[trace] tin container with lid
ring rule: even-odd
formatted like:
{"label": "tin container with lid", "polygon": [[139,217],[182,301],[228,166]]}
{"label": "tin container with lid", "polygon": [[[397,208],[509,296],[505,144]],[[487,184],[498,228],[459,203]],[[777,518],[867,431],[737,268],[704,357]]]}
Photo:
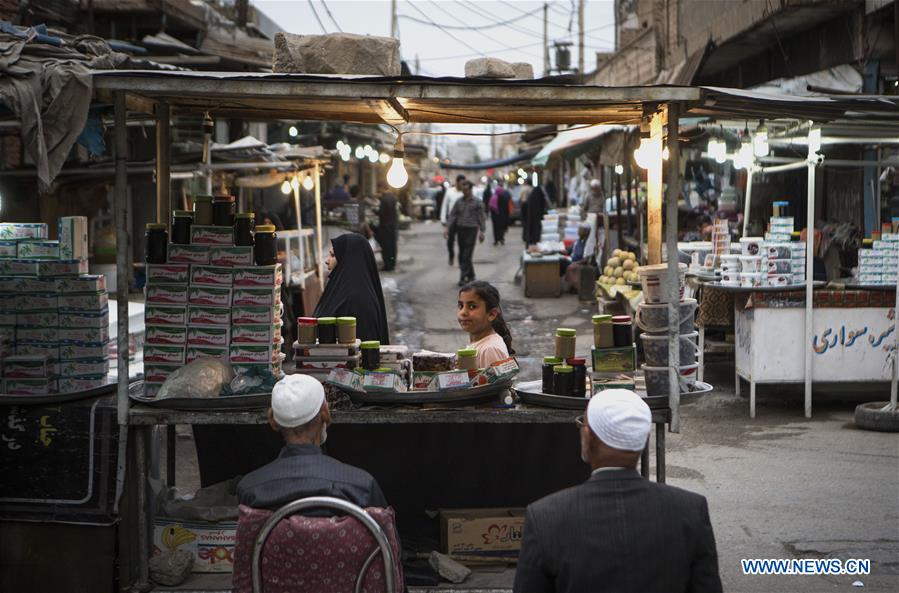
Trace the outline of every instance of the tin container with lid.
{"label": "tin container with lid", "polygon": [[473,348],[464,348],[457,351],[456,360],[456,368],[462,370],[469,370],[467,371],[477,370],[477,350]]}
{"label": "tin container with lid", "polygon": [[254,260],[256,265],[263,266],[273,265],[277,263],[277,249],[275,227],[274,225],[257,225],[255,228],[254,243]]}
{"label": "tin container with lid", "polygon": [[337,318],[338,341],[342,344],[353,344],[356,340],[356,335],[357,321],[355,317],[346,316]]}
{"label": "tin container with lid", "polygon": [[318,335],[319,344],[333,344],[337,343],[337,322],[335,317],[320,317],[317,319]]}
{"label": "tin container with lid", "polygon": [[574,357],[569,359],[565,362],[573,368],[573,390],[572,395],[575,397],[586,397],[586,379],[587,375],[586,362],[586,358]]}
{"label": "tin container with lid", "polygon": [[613,332],[613,337],[614,347],[625,347],[633,344],[633,338],[632,321],[629,315],[612,316]]}
{"label": "tin container with lid", "polygon": [[563,363],[563,360],[557,357],[543,357],[542,374],[542,392],[546,394],[553,394],[553,371],[554,367]]}
{"label": "tin container with lid", "polygon": [[592,316],[594,339],[594,344],[596,348],[609,348],[614,346],[613,330],[612,315],[602,314],[604,315],[596,315]]}
{"label": "tin container with lid", "polygon": [[574,392],[574,370],[572,366],[563,364],[554,367],[553,382],[553,394],[558,395],[572,397]]}
{"label": "tin container with lid", "polygon": [[574,356],[576,347],[576,330],[569,328],[557,328],[555,338],[555,356],[564,360]]}
{"label": "tin container with lid", "polygon": [[213,197],[212,207],[213,225],[218,226],[234,226],[235,199],[233,195],[221,195]]}
{"label": "tin container with lid", "polygon": [[171,239],[172,244],[179,244],[183,245],[190,244],[190,231],[194,216],[194,212],[189,210],[174,210],[173,217]]}
{"label": "tin container with lid", "polygon": [[194,215],[193,224],[201,226],[209,226],[213,224],[213,197],[209,195],[199,195],[193,197],[193,209]]}
{"label": "tin container with lid", "polygon": [[298,343],[307,345],[316,343],[317,318],[312,317],[297,317],[298,338],[297,339]]}
{"label": "tin container with lid", "polygon": [[254,246],[253,230],[255,226],[255,213],[251,212],[244,212],[235,214],[234,231],[234,242],[235,246]]}
{"label": "tin container with lid", "polygon": [[377,370],[380,366],[380,341],[363,341],[360,345],[362,367],[366,370]]}
{"label": "tin container with lid", "polygon": [[146,263],[155,264],[165,264],[167,256],[168,238],[167,225],[162,223],[147,223],[145,229],[145,259]]}

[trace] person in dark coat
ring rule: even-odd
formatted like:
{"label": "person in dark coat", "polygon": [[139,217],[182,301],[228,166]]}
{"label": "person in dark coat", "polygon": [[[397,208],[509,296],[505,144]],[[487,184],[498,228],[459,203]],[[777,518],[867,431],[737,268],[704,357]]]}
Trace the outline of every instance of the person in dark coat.
{"label": "person in dark coat", "polygon": [[504,244],[505,234],[510,223],[510,211],[511,195],[507,189],[503,187],[502,182],[498,180],[496,189],[493,193],[488,202],[488,207],[492,222],[494,238],[494,245]]}
{"label": "person in dark coat", "polygon": [[718,593],[722,592],[715,540],[709,517],[707,501],[703,496],[670,486],[643,479],[635,468],[647,441],[652,423],[649,407],[632,390],[605,390],[588,402],[586,417],[577,418],[581,443],[581,457],[593,470],[590,478],[580,485],[557,492],[527,506],[521,548],[513,588],[513,593],[581,593],[591,591],[613,591],[617,593]]}
{"label": "person in dark coat", "polygon": [[386,191],[381,194],[379,201],[379,221],[377,239],[381,248],[384,265],[383,271],[394,271],[396,263],[398,236],[397,196],[391,192]]}
{"label": "person in dark coat", "polygon": [[547,210],[547,200],[545,194],[540,186],[532,186],[530,179],[526,184],[531,187],[527,199],[527,203],[526,216],[523,234],[526,245],[532,245],[539,242],[542,234],[542,223],[543,217]]}
{"label": "person in dark coat", "polygon": [[332,239],[332,247],[327,261],[329,276],[325,289],[314,312],[315,317],[331,316],[335,317],[346,316],[356,317],[357,323],[356,336],[363,341],[378,340],[383,345],[389,344],[389,335],[384,298],[374,254],[368,241],[357,233],[348,233]]}

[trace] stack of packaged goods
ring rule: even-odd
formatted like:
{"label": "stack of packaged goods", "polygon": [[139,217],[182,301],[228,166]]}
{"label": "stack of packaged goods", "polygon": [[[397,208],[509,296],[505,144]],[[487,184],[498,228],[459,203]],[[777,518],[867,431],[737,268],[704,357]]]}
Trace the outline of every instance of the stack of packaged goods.
{"label": "stack of packaged goods", "polygon": [[712,248],[710,253],[706,256],[703,266],[707,272],[718,268],[721,257],[729,254],[731,247],[731,238],[727,219],[715,219],[713,225],[711,239]]}
{"label": "stack of packaged goods", "polygon": [[362,365],[363,347],[368,351],[380,349],[380,342],[360,342],[356,336],[356,317],[301,317],[297,319],[298,338],[293,347],[296,370],[324,381],[334,369],[346,369],[351,371]]}
{"label": "stack of packaged goods", "polygon": [[540,242],[559,242],[563,239],[560,233],[560,228],[561,222],[558,214],[548,213],[543,216],[541,223],[541,237]]}
{"label": "stack of packaged goods", "polygon": [[88,275],[87,217],[61,217],[58,223],[58,240],[48,240],[48,226],[43,223],[0,223],[0,356],[4,365],[3,393],[25,395],[42,395],[86,390],[106,385],[109,366],[108,296],[104,276]]}
{"label": "stack of packaged goods", "polygon": [[862,247],[858,252],[858,266],[857,279],[859,284],[868,285],[895,285],[899,279],[896,274],[899,267],[899,234],[891,233],[882,233],[880,239],[864,239]]}
{"label": "stack of packaged goods", "polygon": [[[643,302],[638,307],[636,314],[636,323],[643,332],[640,336],[645,360],[643,377],[647,396],[652,397],[669,395],[669,300],[665,291],[653,293],[654,298]],[[698,345],[698,333],[694,328],[694,317],[698,302],[694,299],[684,298],[684,291],[680,289],[678,338],[679,350],[679,380],[682,391],[689,391],[695,383],[698,370],[697,357],[699,352]],[[615,339],[623,341],[626,337],[620,328],[622,335],[619,339],[616,333]],[[664,286],[666,277],[660,277],[659,282]],[[683,286],[684,279],[682,275],[680,281]],[[660,407],[667,407],[667,403],[663,403]],[[624,315],[622,322],[628,318]]]}
{"label": "stack of packaged goods", "polygon": [[632,321],[629,315],[614,316],[603,314],[592,317],[594,342],[591,352],[593,370],[592,381],[592,393],[595,394],[606,389],[624,388],[633,390],[635,386],[636,356],[636,347],[634,343]]}
{"label": "stack of packaged goods", "polygon": [[232,196],[196,196],[193,211],[176,211],[173,217],[171,245],[165,225],[147,224],[147,245],[145,331],[144,361],[145,365],[145,396],[154,397],[168,376],[182,366],[200,358],[213,358],[230,362],[235,374],[260,373],[281,377],[282,311],[280,289],[283,279],[281,265],[277,263],[274,226],[269,225],[253,226],[254,213],[233,213],[234,201]]}
{"label": "stack of packaged goods", "polygon": [[576,345],[577,331],[572,328],[557,328],[554,339],[555,345],[554,356],[543,357],[542,374],[542,385],[541,389],[542,393],[568,397],[587,398],[592,392],[588,388],[586,358],[576,355]]}

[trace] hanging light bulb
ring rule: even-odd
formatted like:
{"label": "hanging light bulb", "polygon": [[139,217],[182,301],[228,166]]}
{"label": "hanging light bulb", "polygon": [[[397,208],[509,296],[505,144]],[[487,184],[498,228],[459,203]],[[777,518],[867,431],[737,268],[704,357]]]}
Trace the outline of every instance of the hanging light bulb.
{"label": "hanging light bulb", "polygon": [[385,164],[389,162],[390,160],[390,156],[385,152],[381,152],[379,156],[379,159],[380,163]]}
{"label": "hanging light bulb", "polygon": [[290,137],[297,137],[299,132],[298,133],[298,128],[295,126],[290,126],[288,130],[288,133]]}
{"label": "hanging light bulb", "polygon": [[623,166],[620,164],[616,164],[614,169],[616,174],[619,175],[623,174],[624,170]]}
{"label": "hanging light bulb", "polygon": [[349,146],[350,145],[344,145],[340,152],[340,156],[343,161],[346,162],[350,160],[351,154],[351,150]]}
{"label": "hanging light bulb", "polygon": [[753,160],[753,147],[748,129],[744,129],[744,130],[741,140],[740,148],[737,154],[733,156],[733,162],[736,169],[748,169],[752,166]]}
{"label": "hanging light bulb", "polygon": [[307,175],[304,180],[303,179],[302,186],[307,190],[312,190],[314,186],[314,182],[312,177],[311,175]]}
{"label": "hanging light bulb", "polygon": [[535,188],[539,185],[539,181],[538,174],[535,170],[532,174],[532,184]]}
{"label": "hanging light bulb", "polygon": [[668,160],[670,152],[668,147],[667,146],[663,148],[662,153],[662,157],[664,160]]}
{"label": "hanging light bulb", "polygon": [[372,145],[365,145],[363,149],[363,150],[365,156],[369,156],[371,153],[373,149],[371,146]]}
{"label": "hanging light bulb", "polygon": [[811,157],[819,152],[821,148],[821,129],[816,127],[809,130],[808,139],[808,155]]}
{"label": "hanging light bulb", "polygon": [[640,146],[634,152],[634,158],[640,168],[649,169],[654,163],[658,161],[662,155],[660,139],[654,140],[650,138],[641,138]]}
{"label": "hanging light bulb", "polygon": [[338,140],[336,144],[336,149],[339,151],[341,151],[344,145],[344,143],[342,140]]}
{"label": "hanging light bulb", "polygon": [[360,146],[355,149],[354,155],[355,154],[356,159],[362,160],[366,155],[364,149]]}
{"label": "hanging light bulb", "polygon": [[377,163],[379,159],[379,155],[378,151],[374,150],[373,150],[368,154],[368,158],[371,163]]}
{"label": "hanging light bulb", "polygon": [[769,156],[770,148],[768,142],[768,130],[764,123],[763,119],[755,132],[755,135],[753,139],[753,150],[755,157],[759,158]]}
{"label": "hanging light bulb", "polygon": [[408,174],[404,165],[404,146],[400,136],[395,143],[393,155],[393,160],[386,174],[386,180],[391,187],[398,189],[404,187],[408,181]]}
{"label": "hanging light bulb", "polygon": [[290,182],[286,180],[284,180],[281,185],[280,189],[283,194],[288,195],[292,192],[292,188]]}
{"label": "hanging light bulb", "polygon": [[299,178],[295,175],[291,178],[290,184],[291,188],[295,191],[299,189],[300,185]]}

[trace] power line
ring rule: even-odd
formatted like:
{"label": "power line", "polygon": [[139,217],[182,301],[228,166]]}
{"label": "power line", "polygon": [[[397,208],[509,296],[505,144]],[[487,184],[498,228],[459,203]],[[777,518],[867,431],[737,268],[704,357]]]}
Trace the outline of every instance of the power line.
{"label": "power line", "polygon": [[[422,24],[441,27],[450,30],[456,30],[475,31],[489,29],[509,24],[521,19],[523,16],[500,22],[474,26],[470,25],[438,25],[431,21],[427,21],[408,15],[398,15],[398,18],[403,18]],[[535,10],[543,10],[541,8]],[[532,12],[527,14],[534,14]]]}
{"label": "power line", "polygon": [[[585,38],[589,38],[598,41],[606,43],[611,43],[612,40],[588,35],[588,33],[609,28],[614,27],[614,22],[586,30],[585,31]],[[497,0],[498,2],[523,14],[524,12],[520,8],[509,2],[502,0]],[[549,20],[548,23],[549,25],[566,31],[571,34],[571,29],[569,25],[568,29],[564,26]],[[542,36],[542,32],[528,31],[528,34]]]}
{"label": "power line", "polygon": [[[457,54],[457,55],[423,58],[419,58],[420,61],[437,61],[475,57],[476,57],[482,54]],[[534,47],[543,45],[542,41],[520,46],[503,49],[491,50],[492,53],[500,53],[508,51],[517,51],[522,49]],[[609,48],[602,48],[595,46],[585,46],[586,49],[597,50],[605,50]],[[646,46],[647,49],[652,46]]]}
{"label": "power line", "polygon": [[332,14],[325,0],[321,0],[322,3],[329,17],[339,32],[343,32],[342,28],[341,28],[336,20]]}
{"label": "power line", "polygon": [[[436,2],[430,0],[428,1],[432,4],[445,14],[457,22],[463,25],[468,25],[460,19],[455,15],[447,11]],[[494,42],[499,44],[501,47],[511,51],[513,49],[510,46],[497,42],[494,39]],[[526,52],[522,52],[534,58],[538,57],[534,54]],[[500,50],[490,50],[493,52],[496,52]],[[480,55],[486,55],[481,53]]]}
{"label": "power line", "polygon": [[310,6],[317,21],[321,28],[323,33],[327,34],[328,32],[326,28],[320,18],[316,10],[312,0],[307,0],[309,5]]}
{"label": "power line", "polygon": [[422,11],[414,2],[408,2],[408,4],[422,15],[427,20],[438,28],[448,36],[468,48],[482,56],[486,55],[484,53],[460,39],[452,33],[430,19],[427,14]]}

